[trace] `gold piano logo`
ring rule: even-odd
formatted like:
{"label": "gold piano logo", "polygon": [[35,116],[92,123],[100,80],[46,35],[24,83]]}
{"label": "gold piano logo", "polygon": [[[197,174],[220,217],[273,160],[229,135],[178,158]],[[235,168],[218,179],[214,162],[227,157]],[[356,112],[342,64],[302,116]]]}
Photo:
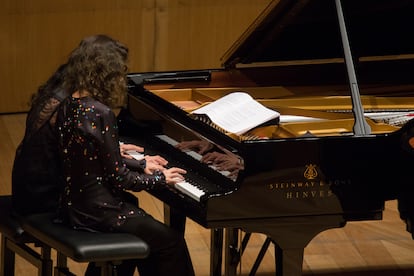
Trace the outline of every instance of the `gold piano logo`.
{"label": "gold piano logo", "polygon": [[314,179],[318,177],[318,173],[315,164],[308,164],[310,165],[306,165],[306,170],[305,168],[304,174],[303,174],[306,179],[310,180]]}
{"label": "gold piano logo", "polygon": [[[338,180],[334,180],[324,179],[320,179],[322,174],[318,169],[317,164],[308,164],[303,167],[296,167],[297,177],[292,177],[292,171],[290,171],[290,174],[287,179],[267,184],[267,187],[269,190],[278,191],[278,195],[285,199],[289,200],[300,199],[298,200],[311,199],[326,199],[330,198],[333,194],[330,188],[332,183],[340,181]],[[299,176],[302,175],[303,177]]]}

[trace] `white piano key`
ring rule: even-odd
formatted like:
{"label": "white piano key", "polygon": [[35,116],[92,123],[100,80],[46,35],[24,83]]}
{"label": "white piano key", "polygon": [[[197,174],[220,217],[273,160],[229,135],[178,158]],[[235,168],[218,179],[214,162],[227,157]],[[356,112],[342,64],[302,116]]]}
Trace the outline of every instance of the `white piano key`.
{"label": "white piano key", "polygon": [[[157,135],[155,136],[167,143],[173,146],[175,146],[180,143],[179,142],[172,138],[166,135]],[[194,151],[184,151],[184,152],[192,157],[197,160],[200,161],[202,157],[203,156]]]}
{"label": "white piano key", "polygon": [[189,155],[195,159],[199,161],[201,161],[202,157],[203,156],[198,153],[194,151],[186,151],[185,153]]}
{"label": "white piano key", "polygon": [[179,142],[172,138],[166,135],[157,135],[155,136],[167,143],[173,146],[176,146]]}
{"label": "white piano key", "polygon": [[126,153],[131,156],[135,159],[137,160],[141,160],[146,156],[142,153],[140,153],[134,150],[129,150],[124,153]]}
{"label": "white piano key", "polygon": [[225,176],[227,176],[232,172],[225,170],[221,170],[217,169],[217,167],[213,165],[209,165],[210,168],[220,173]]}
{"label": "white piano key", "polygon": [[201,197],[202,196],[206,193],[195,186],[186,181],[180,181],[182,182],[178,182],[175,184],[175,188],[180,191],[186,195],[199,202]]}

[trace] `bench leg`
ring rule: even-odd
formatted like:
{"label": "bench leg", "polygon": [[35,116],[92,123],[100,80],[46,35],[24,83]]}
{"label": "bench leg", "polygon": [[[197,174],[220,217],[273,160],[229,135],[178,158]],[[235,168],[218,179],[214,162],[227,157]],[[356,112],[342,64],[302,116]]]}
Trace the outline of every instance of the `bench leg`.
{"label": "bench leg", "polygon": [[11,250],[9,249],[7,245],[8,239],[3,235],[1,235],[1,250],[0,271],[0,276],[12,276],[14,275],[15,267],[15,253]]}
{"label": "bench leg", "polygon": [[53,262],[51,258],[51,248],[47,246],[43,245],[41,247],[41,255],[40,257],[41,265],[39,268],[38,266],[39,270],[38,276],[52,276],[53,269]]}
{"label": "bench leg", "polygon": [[96,263],[96,267],[97,266],[101,268],[101,276],[124,276],[122,275],[118,275],[117,266],[121,264],[123,262],[121,261],[115,262],[109,261],[108,262],[104,262]]}
{"label": "bench leg", "polygon": [[57,252],[57,260],[56,265],[54,269],[54,276],[63,276],[61,275],[70,276],[77,276],[71,272],[70,271],[67,265],[67,257],[61,253],[59,252]]}
{"label": "bench leg", "polygon": [[51,258],[51,249],[46,246],[41,245],[41,254],[38,253],[27,245],[23,243],[16,243],[3,235],[2,234],[1,243],[2,241],[1,250],[1,257],[0,272],[0,276],[10,276],[14,275],[15,265],[15,255],[17,254],[37,268],[39,276],[52,276],[52,272],[53,262]]}
{"label": "bench leg", "polygon": [[[101,276],[124,276],[122,275],[118,275],[117,267],[123,262],[121,261],[109,261],[107,262],[99,262],[95,263],[95,266],[99,268],[101,272]],[[54,276],[77,276],[71,272],[67,265],[67,256],[66,256],[59,252],[57,252],[57,264],[54,269]]]}

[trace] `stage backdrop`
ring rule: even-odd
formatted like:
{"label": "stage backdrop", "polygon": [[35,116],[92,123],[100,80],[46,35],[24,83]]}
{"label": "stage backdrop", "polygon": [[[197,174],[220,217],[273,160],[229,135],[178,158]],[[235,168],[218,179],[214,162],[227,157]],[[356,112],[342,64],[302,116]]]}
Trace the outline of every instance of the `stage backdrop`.
{"label": "stage backdrop", "polygon": [[125,43],[130,48],[130,72],[221,68],[220,58],[224,53],[268,4],[271,0],[114,0],[1,0],[0,17],[0,80],[2,88],[0,95],[0,114],[27,111],[30,96],[54,71],[65,60],[72,49],[76,47],[83,37],[95,34],[107,34]]}

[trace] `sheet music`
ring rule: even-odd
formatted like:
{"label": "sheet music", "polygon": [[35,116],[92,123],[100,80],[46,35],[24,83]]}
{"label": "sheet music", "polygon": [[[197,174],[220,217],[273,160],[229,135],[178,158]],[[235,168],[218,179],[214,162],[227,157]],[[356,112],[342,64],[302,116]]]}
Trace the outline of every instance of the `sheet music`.
{"label": "sheet music", "polygon": [[192,112],[192,114],[207,115],[210,120],[219,127],[229,132],[234,133],[239,135],[244,133],[251,129],[278,117],[281,115],[276,111],[268,108],[259,103],[248,94],[244,92],[233,92],[219,99]]}

